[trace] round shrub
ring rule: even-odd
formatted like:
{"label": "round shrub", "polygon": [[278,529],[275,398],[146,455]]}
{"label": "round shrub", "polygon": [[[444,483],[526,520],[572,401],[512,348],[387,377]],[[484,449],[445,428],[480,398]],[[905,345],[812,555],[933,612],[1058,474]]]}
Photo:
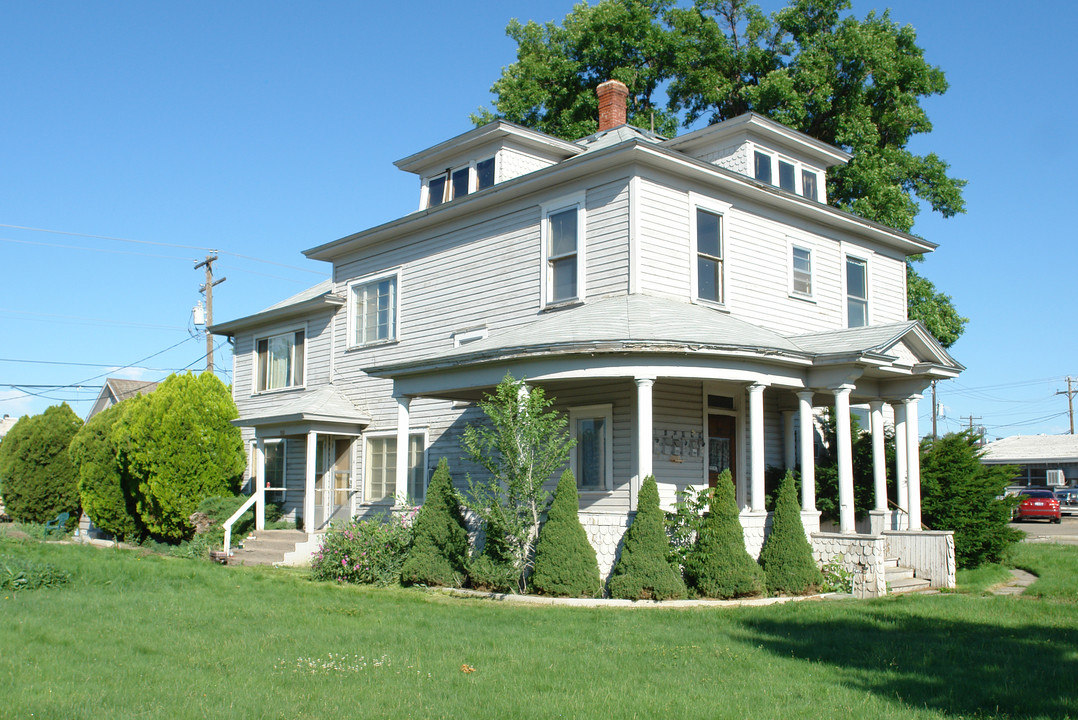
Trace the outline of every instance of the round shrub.
{"label": "round shrub", "polygon": [[30,523],[46,523],[66,511],[70,516],[69,525],[77,524],[81,507],[78,489],[78,471],[67,451],[82,422],[67,404],[46,408],[42,414],[23,417],[15,424],[0,443],[0,473],[6,510],[16,521]]}
{"label": "round shrub", "polygon": [[73,439],[69,448],[69,454],[78,471],[79,477],[78,486],[82,507],[96,527],[121,539],[132,539],[142,535],[144,529],[139,521],[131,489],[124,486],[125,478],[118,458],[119,450],[112,438],[113,427],[122,419],[128,404],[119,403],[93,416],[78,432]]}
{"label": "round shrub", "polygon": [[534,589],[541,594],[564,597],[595,597],[600,592],[600,580],[596,555],[578,518],[578,496],[575,479],[567,469],[562,475],[555,491],[546,522],[542,527],[536,546],[535,558],[531,582]]}
{"label": "round shrub", "polygon": [[800,595],[811,591],[822,584],[823,577],[816,563],[802,523],[793,474],[789,470],[781,481],[772,518],[772,529],[763,547],[760,558],[766,577],[767,590],[772,594]]}
{"label": "round shrub", "polygon": [[739,520],[733,484],[729,470],[724,470],[709,497],[709,511],[701,524],[696,541],[686,557],[685,576],[688,585],[702,596],[717,598],[734,598],[760,594],[764,586],[762,569],[746,550],[744,532]]}
{"label": "round shrub", "polygon": [[464,577],[469,547],[466,527],[460,509],[460,500],[453,486],[446,458],[441,458],[428,488],[425,502],[414,522],[414,539],[412,547],[401,571],[402,584],[420,584],[432,586],[460,586]]}
{"label": "round shrub", "polygon": [[320,549],[312,557],[311,568],[313,578],[317,580],[332,580],[343,583],[368,584],[385,586],[397,583],[401,575],[401,570],[411,547],[413,536],[412,527],[405,524],[400,516],[391,515],[383,518],[357,520],[353,519],[339,529],[335,528],[324,535]]}
{"label": "round shrub", "polygon": [[683,598],[687,591],[678,566],[671,562],[672,550],[664,525],[664,515],[660,508],[657,484],[653,476],[647,476],[639,491],[637,513],[625,536],[620,558],[609,582],[610,597],[626,599],[653,599],[658,600]]}

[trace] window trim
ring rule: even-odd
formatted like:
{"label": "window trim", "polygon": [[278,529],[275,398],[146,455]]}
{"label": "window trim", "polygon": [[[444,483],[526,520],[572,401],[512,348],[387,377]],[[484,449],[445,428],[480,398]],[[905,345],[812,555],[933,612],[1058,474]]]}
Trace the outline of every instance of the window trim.
{"label": "window trim", "polygon": [[570,437],[578,443],[577,420],[602,418],[604,422],[603,438],[605,453],[603,460],[603,482],[601,487],[582,487],[579,473],[577,452],[578,444],[570,451],[570,469],[574,476],[579,494],[589,494],[608,493],[613,490],[613,404],[597,404],[591,405],[570,407],[568,413],[569,417]]}
{"label": "window trim", "polygon": [[[402,267],[397,267],[392,269],[359,277],[348,282],[346,298],[347,306],[347,331],[346,346],[349,350],[396,343],[400,341],[401,331],[401,303]],[[391,277],[395,279],[396,287],[393,312],[394,318],[394,331],[392,337],[365,342],[356,342],[357,315],[354,294],[356,288],[381,281]]]}
{"label": "window trim", "polygon": [[[788,293],[791,298],[809,302],[816,302],[815,295],[817,282],[816,275],[816,254],[814,245],[797,238],[787,237],[788,277]],[[796,289],[795,278],[794,253],[797,249],[809,253],[809,285],[810,289],[808,293],[801,292]]]}
{"label": "window trim", "polygon": [[[872,324],[872,299],[873,295],[871,291],[872,265],[870,257],[870,253],[843,247],[841,255],[842,301],[843,327],[849,328],[854,327],[866,327]],[[847,264],[849,260],[859,261],[864,264],[865,272],[865,324],[861,326],[850,326],[849,303],[848,273]]]}
{"label": "window trim", "polygon": [[[540,229],[541,257],[541,309],[562,307],[584,302],[586,295],[586,193],[582,191],[568,196],[564,196],[542,205]],[[571,210],[575,207],[577,214],[576,264],[576,294],[572,297],[559,300],[552,300],[552,287],[553,275],[550,270],[551,257],[549,252],[550,232],[550,217]]]}
{"label": "window trim", "polygon": [[[691,302],[726,310],[729,306],[729,289],[727,281],[729,256],[728,229],[729,212],[732,205],[694,193],[689,193],[690,214],[688,219],[690,235],[690,251],[689,264]],[[699,297],[698,259],[700,254],[697,233],[697,212],[700,210],[718,215],[720,219],[720,297],[718,301]]]}
{"label": "window trim", "polygon": [[[251,395],[260,395],[299,390],[306,388],[308,348],[310,341],[307,322],[300,324],[270,328],[266,332],[254,335],[252,342],[251,355],[252,360],[251,387]],[[289,335],[293,336],[292,349],[293,356],[291,376],[289,380],[290,384],[281,387],[260,389],[261,381],[260,375],[259,348],[260,341]],[[302,382],[298,383],[294,382],[297,363],[295,355],[295,333],[303,332]]]}
{"label": "window trim", "polygon": [[[387,495],[375,500],[367,499],[370,486],[370,441],[377,440],[396,439],[396,432],[391,430],[363,433],[362,452],[362,465],[363,469],[360,489],[357,494],[359,498],[358,503],[365,506],[385,504],[391,500],[394,507],[403,504],[401,501],[406,498],[418,500],[407,495],[407,489],[404,495],[395,486],[392,497]],[[414,471],[421,471],[424,495],[419,504],[426,501],[426,494],[430,481],[428,470],[429,437],[427,428],[415,428],[409,427],[409,446],[414,438],[419,438],[423,448]],[[411,477],[408,482],[413,482]]]}

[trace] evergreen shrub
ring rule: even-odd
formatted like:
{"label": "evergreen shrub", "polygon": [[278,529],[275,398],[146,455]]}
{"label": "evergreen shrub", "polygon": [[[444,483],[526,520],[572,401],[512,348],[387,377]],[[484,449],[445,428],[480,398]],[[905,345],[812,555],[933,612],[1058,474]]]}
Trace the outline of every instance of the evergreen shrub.
{"label": "evergreen shrub", "polygon": [[640,487],[637,513],[625,536],[620,557],[609,582],[610,597],[626,599],[651,599],[658,600],[682,598],[686,595],[686,589],[679,567],[672,561],[672,550],[664,525],[664,514],[660,508],[657,484],[653,476],[648,476]]}
{"label": "evergreen shrub", "polygon": [[460,509],[460,499],[453,486],[446,458],[441,458],[427,490],[426,499],[414,522],[413,528],[414,540],[407,559],[402,567],[401,580],[403,584],[419,584],[433,586],[461,586],[465,576],[469,547],[466,525]]}
{"label": "evergreen shrub", "polygon": [[82,423],[69,406],[64,404],[50,407],[39,415],[22,417],[11,429],[0,443],[0,473],[6,510],[15,521],[26,523],[44,523],[54,519],[63,512],[69,512],[68,528],[77,525],[81,510],[78,488],[78,471],[67,451]]}
{"label": "evergreen shrub", "polygon": [[780,483],[772,519],[772,529],[762,549],[760,561],[766,576],[767,590],[772,594],[802,595],[812,591],[823,583],[823,577],[814,559],[812,549],[804,530],[793,473],[788,470]]}
{"label": "evergreen shrub", "polygon": [[748,553],[745,546],[744,532],[739,520],[733,484],[729,470],[724,470],[710,495],[708,512],[700,526],[696,541],[686,557],[685,576],[687,584],[702,596],[717,598],[734,598],[760,594],[764,588],[763,570]]}
{"label": "evergreen shrub", "polygon": [[499,524],[500,514],[491,514],[484,526],[485,538],[481,553],[470,561],[468,568],[469,583],[474,589],[493,592],[512,592],[517,591],[520,573],[516,565],[514,552],[504,527]]}
{"label": "evergreen shrub", "polygon": [[340,528],[335,528],[325,534],[320,549],[313,555],[311,565],[312,575],[315,580],[331,580],[343,583],[385,585],[397,584],[401,576],[401,570],[411,548],[413,537],[413,527],[397,514],[381,518],[358,520],[354,518]]}
{"label": "evergreen shrub", "polygon": [[579,503],[576,482],[571,472],[567,470],[562,474],[555,491],[545,524],[541,528],[536,546],[534,568],[531,580],[533,588],[541,594],[563,597],[596,597],[600,591],[600,579],[596,554],[588,539],[578,516]]}
{"label": "evergreen shrub", "polygon": [[78,486],[82,507],[96,527],[122,540],[139,538],[144,532],[136,510],[132,488],[125,486],[126,477],[119,461],[119,448],[113,439],[113,428],[123,417],[129,405],[122,402],[93,416],[75,435],[69,448],[69,454],[78,471],[79,477]]}

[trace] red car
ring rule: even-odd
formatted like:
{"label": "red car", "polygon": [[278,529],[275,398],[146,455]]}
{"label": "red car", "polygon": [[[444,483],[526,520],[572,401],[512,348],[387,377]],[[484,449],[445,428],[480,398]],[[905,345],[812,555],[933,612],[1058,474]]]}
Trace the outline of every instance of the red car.
{"label": "red car", "polygon": [[1032,518],[1044,518],[1053,523],[1061,523],[1061,510],[1059,501],[1051,490],[1030,490],[1021,490],[1017,495],[1022,499],[1016,510],[1015,520],[1020,521]]}

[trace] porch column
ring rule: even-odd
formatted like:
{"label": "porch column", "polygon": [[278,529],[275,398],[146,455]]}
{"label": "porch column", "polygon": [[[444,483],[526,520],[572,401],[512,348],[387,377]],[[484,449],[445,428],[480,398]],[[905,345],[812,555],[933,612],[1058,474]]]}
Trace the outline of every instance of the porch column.
{"label": "porch column", "polygon": [[792,470],[796,467],[795,419],[796,411],[790,410],[785,410],[782,412],[784,428],[784,461],[785,469]]}
{"label": "porch column", "polygon": [[883,414],[883,401],[876,400],[869,403],[870,410],[875,500],[875,510],[882,512],[887,511],[886,465]]}
{"label": "porch column", "polygon": [[315,531],[315,501],[317,446],[317,433],[312,431],[307,434],[306,442],[305,485],[303,512],[303,524],[305,532],[309,534]]}
{"label": "porch column", "polygon": [[855,532],[853,490],[852,445],[850,415],[850,394],[854,386],[843,385],[832,389],[835,399],[834,407],[836,427],[836,438],[838,461],[838,481],[840,513],[840,534],[851,534]]}
{"label": "porch column", "polygon": [[802,494],[802,512],[816,512],[815,499],[814,458],[814,440],[815,434],[814,430],[813,401],[814,393],[810,391],[797,392],[799,404],[800,440],[800,463]]}
{"label": "porch column", "polygon": [[395,482],[395,504],[400,505],[405,504],[408,494],[408,476],[410,409],[410,398],[405,396],[394,396],[397,404],[396,453]]}
{"label": "porch column", "polygon": [[916,531],[921,530],[921,516],[919,470],[919,451],[918,412],[917,403],[922,395],[914,395],[906,400],[907,462],[909,529]]}
{"label": "porch column", "polygon": [[765,493],[764,478],[765,471],[764,420],[763,393],[766,386],[760,383],[754,383],[748,387],[749,402],[750,446],[751,461],[750,468],[750,508],[752,512],[765,513],[764,497]]}
{"label": "porch column", "polygon": [[256,439],[256,476],[255,493],[256,497],[255,510],[255,530],[263,530],[265,526],[265,443],[263,438],[260,437]]}
{"label": "porch column", "polygon": [[896,465],[896,501],[901,511],[897,516],[897,529],[908,529],[908,486],[907,463],[908,458],[907,445],[907,439],[906,406],[904,402],[892,403],[895,419]]}
{"label": "porch column", "polygon": [[630,479],[630,511],[636,511],[638,502],[638,496],[641,484],[646,477],[653,474],[653,453],[652,446],[653,424],[653,389],[655,378],[647,377],[635,378],[637,390],[637,458],[638,464],[636,477]]}

